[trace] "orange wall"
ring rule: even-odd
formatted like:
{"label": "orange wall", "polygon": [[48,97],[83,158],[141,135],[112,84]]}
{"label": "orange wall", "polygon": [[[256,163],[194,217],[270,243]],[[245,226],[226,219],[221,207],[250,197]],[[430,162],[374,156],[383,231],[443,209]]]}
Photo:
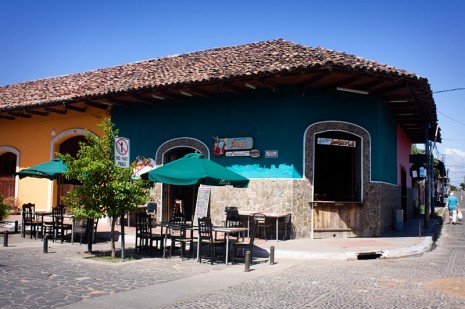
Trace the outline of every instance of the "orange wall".
{"label": "orange wall", "polygon": [[[0,153],[4,153],[7,146],[16,149],[19,153],[19,157],[17,170],[27,168],[50,160],[55,157],[56,146],[68,138],[78,135],[84,135],[86,129],[101,136],[102,132],[97,126],[106,116],[107,112],[101,109],[87,108],[86,112],[82,113],[68,110],[66,115],[53,114],[51,113],[47,116],[33,116],[29,119],[16,118],[16,120],[0,120]],[[45,179],[39,179],[28,177],[21,179],[17,178],[17,197],[21,204],[29,202],[36,204],[36,210],[50,210],[53,205],[57,204],[56,197],[56,183]],[[54,129],[55,135],[51,136]]]}

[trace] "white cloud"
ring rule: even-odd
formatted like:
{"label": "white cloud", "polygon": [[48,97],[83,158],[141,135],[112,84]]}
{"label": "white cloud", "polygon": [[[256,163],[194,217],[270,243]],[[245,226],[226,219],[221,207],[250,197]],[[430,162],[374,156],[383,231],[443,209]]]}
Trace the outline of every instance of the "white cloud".
{"label": "white cloud", "polygon": [[444,152],[445,157],[444,159],[445,167],[449,172],[450,183],[457,186],[461,183],[465,182],[464,175],[465,177],[465,151],[458,149],[450,148],[446,148]]}

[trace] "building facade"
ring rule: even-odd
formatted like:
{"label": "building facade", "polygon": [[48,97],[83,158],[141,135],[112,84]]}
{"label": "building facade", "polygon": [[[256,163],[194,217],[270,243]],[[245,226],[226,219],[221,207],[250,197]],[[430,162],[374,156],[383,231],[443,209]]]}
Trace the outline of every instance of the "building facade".
{"label": "building facade", "polygon": [[[131,161],[140,156],[153,158],[158,167],[191,152],[196,152],[250,179],[249,188],[211,187],[210,215],[216,224],[222,223],[225,206],[236,206],[241,211],[261,211],[271,213],[292,213],[292,238],[375,236],[393,227],[398,209],[402,210],[404,219],[413,215],[412,183],[408,172],[411,143],[425,143],[431,136],[430,128],[437,126],[436,109],[427,80],[409,72],[351,55],[320,48],[313,48],[281,40],[274,40],[156,59],[46,80],[47,84],[60,85],[61,94],[45,90],[42,97],[31,103],[28,95],[35,90],[26,84],[0,88],[0,125],[9,128],[14,123],[19,123],[20,114],[30,114],[29,122],[38,117],[28,111],[42,111],[55,105],[92,108],[111,117],[121,135],[131,140]],[[177,202],[182,201],[183,211],[188,219],[193,217],[198,186],[175,186],[157,183],[152,192],[154,201],[158,204],[158,220],[168,220]],[[5,153],[14,148],[20,155],[29,148],[19,149],[0,134],[0,145]],[[100,120],[86,110],[83,114],[90,115],[93,128]],[[9,99],[14,92],[22,94],[14,100]],[[19,163],[18,168],[28,167]]]}

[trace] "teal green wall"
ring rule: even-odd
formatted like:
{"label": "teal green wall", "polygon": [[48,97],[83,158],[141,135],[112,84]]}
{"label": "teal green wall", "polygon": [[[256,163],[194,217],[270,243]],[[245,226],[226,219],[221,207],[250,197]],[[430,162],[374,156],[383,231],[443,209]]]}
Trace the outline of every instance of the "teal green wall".
{"label": "teal green wall", "polygon": [[[372,180],[396,183],[396,125],[388,111],[378,99],[367,96],[337,92],[332,93],[311,91],[304,95],[293,93],[289,88],[286,92],[251,91],[246,95],[224,95],[209,99],[201,98],[186,98],[184,102],[158,101],[152,105],[135,103],[129,107],[115,106],[112,111],[112,120],[120,130],[120,135],[131,139],[131,161],[140,155],[154,158],[157,148],[163,143],[173,138],[188,137],[198,139],[207,145],[211,151],[214,141],[213,137],[252,137],[254,141],[254,148],[260,150],[262,154],[261,158],[239,157],[215,157],[211,154],[211,159],[220,164],[236,171],[249,178],[301,178],[303,174],[303,155],[304,133],[311,124],[322,121],[343,121],[353,123],[362,127],[370,133],[372,140],[371,156],[372,160]],[[279,150],[278,158],[269,159],[264,157],[265,150]]]}

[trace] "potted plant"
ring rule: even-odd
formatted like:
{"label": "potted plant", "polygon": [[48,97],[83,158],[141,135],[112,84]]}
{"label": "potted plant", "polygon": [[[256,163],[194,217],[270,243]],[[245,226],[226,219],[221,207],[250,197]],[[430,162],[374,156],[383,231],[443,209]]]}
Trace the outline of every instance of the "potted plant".
{"label": "potted plant", "polygon": [[18,214],[19,212],[19,200],[13,197],[8,197],[6,198],[0,195],[0,221],[1,221],[5,219],[11,214]]}
{"label": "potted plant", "polygon": [[7,202],[4,197],[0,195],[0,221],[2,221],[10,215],[11,208],[9,204],[7,204]]}

